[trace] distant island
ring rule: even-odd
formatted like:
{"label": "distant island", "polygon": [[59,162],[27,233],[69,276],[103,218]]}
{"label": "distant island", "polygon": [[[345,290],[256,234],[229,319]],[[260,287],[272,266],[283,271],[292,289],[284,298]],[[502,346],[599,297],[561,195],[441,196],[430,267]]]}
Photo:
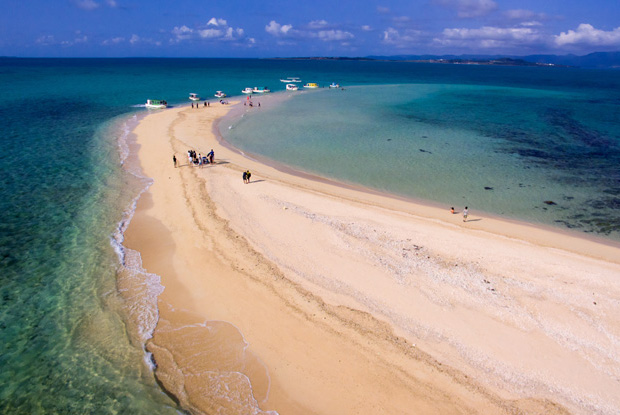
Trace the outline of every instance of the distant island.
{"label": "distant island", "polygon": [[383,58],[367,57],[293,57],[289,58],[275,58],[273,59],[292,60],[333,60],[356,61],[397,61],[406,62],[429,63],[454,64],[485,65],[521,66],[561,66],[551,63],[545,63],[531,62],[521,59],[507,58],[485,59],[476,59],[454,58],[449,59],[445,58],[417,59],[391,59],[388,57]]}
{"label": "distant island", "polygon": [[523,59],[519,59],[504,57],[506,58],[482,59],[476,59],[458,58],[448,59],[444,58],[424,59],[404,60],[408,62],[430,63],[451,64],[476,65],[488,65],[511,66],[569,66],[567,65],[558,65],[553,63],[539,62],[531,62]]}
{"label": "distant island", "polygon": [[493,55],[403,55],[381,56],[351,57],[304,57],[272,58],[272,59],[295,60],[332,60],[355,61],[393,61],[444,64],[491,65],[506,66],[569,67],[612,69],[620,69],[620,51],[614,52],[597,52],[582,56],[572,55],[539,55],[517,56]]}

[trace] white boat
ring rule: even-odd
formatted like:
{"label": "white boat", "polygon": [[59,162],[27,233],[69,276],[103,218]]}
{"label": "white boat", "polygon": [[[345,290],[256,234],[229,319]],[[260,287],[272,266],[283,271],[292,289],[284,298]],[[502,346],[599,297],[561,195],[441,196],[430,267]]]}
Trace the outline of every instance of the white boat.
{"label": "white boat", "polygon": [[151,109],[162,109],[167,108],[167,102],[164,100],[147,99],[147,101],[145,105],[146,108]]}
{"label": "white boat", "polygon": [[329,88],[340,88],[340,85],[335,83],[331,83],[329,86]]}
{"label": "white boat", "polygon": [[286,86],[286,90],[293,91],[294,91],[298,90],[298,86],[294,84],[287,84]]}
{"label": "white boat", "polygon": [[267,93],[271,91],[266,87],[254,87],[253,91],[251,92],[256,93]]}
{"label": "white boat", "polygon": [[300,83],[301,81],[301,79],[297,77],[287,77],[289,78],[281,79],[280,80],[281,82],[286,83]]}
{"label": "white boat", "polygon": [[199,94],[194,93],[190,93],[189,95],[189,99],[193,101],[199,101],[200,99],[201,98],[197,95]]}
{"label": "white boat", "polygon": [[304,88],[317,88],[319,87],[317,83],[308,83],[304,85]]}
{"label": "white boat", "polygon": [[223,98],[227,96],[223,91],[216,91],[215,96],[215,97],[219,98]]}
{"label": "white boat", "polygon": [[241,92],[245,94],[251,94],[253,93],[253,89],[250,87],[246,87],[248,88],[243,89]]}

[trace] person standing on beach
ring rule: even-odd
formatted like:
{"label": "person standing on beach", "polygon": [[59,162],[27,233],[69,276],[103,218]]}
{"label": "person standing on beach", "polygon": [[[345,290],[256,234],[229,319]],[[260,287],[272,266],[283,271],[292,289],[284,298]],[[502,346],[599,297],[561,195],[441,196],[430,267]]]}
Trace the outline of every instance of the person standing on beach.
{"label": "person standing on beach", "polygon": [[214,151],[212,148],[211,150],[208,154],[209,163],[212,164],[214,163]]}
{"label": "person standing on beach", "polygon": [[243,176],[242,174],[244,184],[247,184],[247,172],[243,172]]}
{"label": "person standing on beach", "polygon": [[467,221],[468,213],[468,207],[466,206],[463,211],[463,222],[466,222]]}
{"label": "person standing on beach", "polygon": [[177,160],[175,155],[173,155],[173,162],[175,169],[177,166]]}
{"label": "person standing on beach", "polygon": [[248,169],[246,172],[247,179],[247,183],[250,183],[251,173]]}

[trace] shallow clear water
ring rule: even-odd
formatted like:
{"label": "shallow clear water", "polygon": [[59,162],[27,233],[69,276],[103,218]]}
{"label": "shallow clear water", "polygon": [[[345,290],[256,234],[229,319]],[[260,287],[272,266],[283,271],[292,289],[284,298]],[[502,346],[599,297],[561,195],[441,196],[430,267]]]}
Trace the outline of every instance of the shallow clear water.
{"label": "shallow clear water", "polygon": [[[137,254],[123,251],[119,244],[136,198],[149,183],[122,168],[126,147],[121,146],[147,98],[162,98],[173,104],[187,104],[190,91],[212,99],[216,89],[238,96],[244,87],[267,86],[276,92],[285,90],[279,78],[293,76],[324,85],[337,80],[347,91],[327,90],[300,93],[280,106],[267,106],[244,117],[227,137],[239,147],[329,177],[456,206],[470,204],[470,208],[523,219],[573,227],[617,240],[620,186],[618,138],[620,72],[553,68],[481,67],[378,62],[187,59],[4,59],[0,59],[0,84],[4,87],[0,108],[1,143],[0,236],[0,414],[124,413],[176,414],[176,405],[156,385],[142,345],[158,315],[153,302],[160,289],[158,276],[142,272]],[[549,198],[558,205],[544,205]]]}

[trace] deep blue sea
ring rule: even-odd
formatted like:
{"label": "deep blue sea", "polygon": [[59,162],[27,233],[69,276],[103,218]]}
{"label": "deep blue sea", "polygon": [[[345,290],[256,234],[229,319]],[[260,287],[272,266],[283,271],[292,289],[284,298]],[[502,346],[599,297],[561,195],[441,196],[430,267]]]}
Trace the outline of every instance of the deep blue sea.
{"label": "deep blue sea", "polygon": [[[173,105],[187,105],[190,91],[212,100],[216,89],[240,96],[244,87],[267,86],[278,93],[263,97],[261,111],[246,112],[221,124],[224,137],[239,148],[325,177],[444,205],[539,223],[620,241],[620,72],[571,68],[502,67],[394,62],[209,59],[0,59],[1,194],[0,201],[0,414],[176,414],[177,406],[157,385],[142,346],[157,315],[152,299],[158,294],[157,277],[141,272],[119,243],[136,199],[149,180],[123,168],[128,132],[146,110],[140,106],[149,98],[165,99]],[[293,76],[325,86],[335,81],[345,89],[324,88],[287,93],[279,78]],[[143,279],[143,288],[131,291],[118,281],[121,274]]]}

